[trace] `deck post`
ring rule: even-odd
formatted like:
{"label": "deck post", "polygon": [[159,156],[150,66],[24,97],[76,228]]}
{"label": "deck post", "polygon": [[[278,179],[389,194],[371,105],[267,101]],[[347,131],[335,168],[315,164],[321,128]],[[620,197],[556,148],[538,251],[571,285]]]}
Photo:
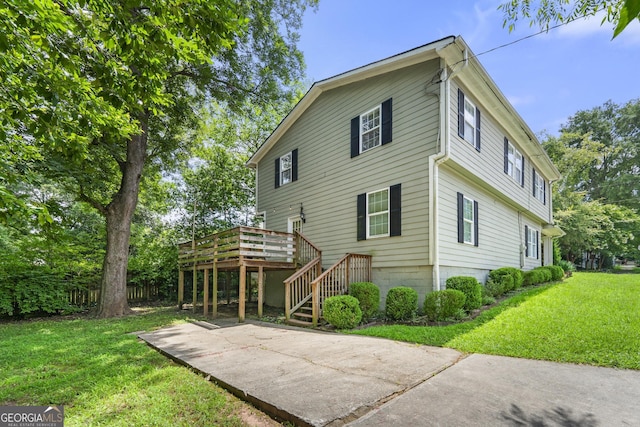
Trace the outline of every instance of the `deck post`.
{"label": "deck post", "polygon": [[290,283],[285,282],[285,317],[288,321],[290,319],[291,301],[291,287]]}
{"label": "deck post", "polygon": [[197,268],[195,263],[194,261],[193,272],[193,299],[193,311],[195,314],[196,309],[197,299]]}
{"label": "deck post", "polygon": [[214,259],[213,268],[212,279],[213,283],[212,298],[212,317],[217,318],[218,293],[218,272],[217,263]]}
{"label": "deck post", "polygon": [[259,265],[258,270],[258,285],[257,283],[258,289],[258,316],[262,318],[263,312],[264,294],[263,285],[264,287],[263,267]]}
{"label": "deck post", "polygon": [[182,310],[184,295],[184,270],[180,269],[179,272],[178,296],[178,308]]}
{"label": "deck post", "polygon": [[319,316],[320,293],[319,292],[319,284],[317,281],[313,281],[312,284],[312,321],[313,327],[317,327]]}
{"label": "deck post", "polygon": [[246,277],[247,275],[246,266],[241,259],[239,278],[239,295],[238,318],[238,322],[244,322],[245,318],[245,312],[246,290]]}
{"label": "deck post", "polygon": [[204,276],[203,303],[203,315],[206,316],[208,315],[209,301],[209,268],[205,268],[204,272]]}

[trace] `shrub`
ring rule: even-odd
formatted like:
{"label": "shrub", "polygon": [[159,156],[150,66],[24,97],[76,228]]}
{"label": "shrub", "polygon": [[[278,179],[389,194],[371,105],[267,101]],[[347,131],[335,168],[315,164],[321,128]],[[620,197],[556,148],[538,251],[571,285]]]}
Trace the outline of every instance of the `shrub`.
{"label": "shrub", "polygon": [[350,284],[349,288],[349,294],[358,300],[362,313],[364,319],[368,319],[374,316],[378,311],[380,303],[380,292],[378,287],[374,284],[370,282],[358,282]]}
{"label": "shrub", "polygon": [[482,287],[478,281],[474,277],[464,276],[454,276],[446,279],[446,289],[453,289],[461,291],[465,294],[466,298],[464,309],[470,311],[480,307],[482,303]]}
{"label": "shrub", "polygon": [[543,283],[550,282],[552,279],[552,273],[549,268],[548,266],[540,266],[542,267],[537,267],[533,270],[537,270],[540,271],[542,276],[542,281],[539,283]]}
{"label": "shrub", "polygon": [[561,260],[557,262],[557,266],[561,267],[565,273],[571,273],[575,271],[575,266],[572,262],[565,260]]}
{"label": "shrub", "polygon": [[489,278],[488,282],[493,282],[492,289],[499,293],[492,294],[492,296],[498,296],[516,288],[513,275],[511,270],[507,267],[497,269],[493,270],[489,273]]}
{"label": "shrub", "polygon": [[496,301],[495,298],[487,295],[484,295],[482,298],[482,305],[485,306],[493,304]]}
{"label": "shrub", "polygon": [[514,267],[504,267],[506,270],[510,272],[513,278],[514,284],[514,289],[519,289],[523,284],[523,274],[522,270],[519,269]]}
{"label": "shrub", "polygon": [[362,318],[362,312],[360,308],[359,301],[355,297],[348,295],[340,295],[326,298],[323,305],[323,316],[327,322],[339,329],[349,329],[353,328],[359,324]]}
{"label": "shrub", "polygon": [[502,295],[506,292],[502,281],[496,282],[490,279],[486,283],[483,289],[483,296],[498,297]]}
{"label": "shrub", "polygon": [[45,266],[22,264],[15,264],[0,271],[0,315],[21,316],[32,313],[54,313],[72,311],[68,298],[68,291],[72,285],[65,279],[63,274]]}
{"label": "shrub", "polygon": [[463,308],[466,298],[465,294],[459,290],[449,289],[437,291],[432,292],[426,296],[423,307],[425,316],[431,321],[439,321],[454,317],[459,310]]}
{"label": "shrub", "polygon": [[564,275],[564,271],[561,266],[554,265],[552,266],[548,266],[548,270],[551,272],[553,281],[558,281],[563,279]]}
{"label": "shrub", "polygon": [[417,310],[418,300],[418,294],[413,288],[399,286],[389,289],[386,298],[386,304],[385,313],[387,318],[394,320],[407,320],[413,318]]}

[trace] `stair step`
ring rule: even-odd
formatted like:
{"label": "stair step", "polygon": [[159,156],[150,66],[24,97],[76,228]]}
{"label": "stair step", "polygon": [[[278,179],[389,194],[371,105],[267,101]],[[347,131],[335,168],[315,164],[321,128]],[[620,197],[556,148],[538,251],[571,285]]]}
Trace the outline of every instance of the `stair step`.
{"label": "stair step", "polygon": [[296,313],[292,313],[292,316],[302,317],[303,318],[307,318],[311,319],[312,318],[312,314],[299,312],[294,312]]}
{"label": "stair step", "polygon": [[296,319],[291,318],[287,320],[286,319],[286,323],[294,326],[309,327],[313,326],[311,322],[304,321]]}
{"label": "stair step", "polygon": [[308,305],[310,306],[304,305],[299,308],[299,310],[307,311],[311,312],[313,310],[312,306]]}

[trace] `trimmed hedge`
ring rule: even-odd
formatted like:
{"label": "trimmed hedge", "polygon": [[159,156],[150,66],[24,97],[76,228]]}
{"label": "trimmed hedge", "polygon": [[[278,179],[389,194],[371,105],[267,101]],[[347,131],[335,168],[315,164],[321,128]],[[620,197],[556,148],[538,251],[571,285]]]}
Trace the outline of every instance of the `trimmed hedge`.
{"label": "trimmed hedge", "polygon": [[351,329],[358,325],[362,319],[362,313],[358,299],[349,295],[338,295],[326,299],[323,305],[322,314],[325,320],[338,329]]}
{"label": "trimmed hedge", "polygon": [[482,287],[478,281],[474,277],[464,276],[454,276],[446,279],[446,288],[462,291],[466,295],[466,300],[463,308],[468,311],[478,308],[482,305]]}
{"label": "trimmed hedge", "polygon": [[557,269],[553,269],[548,266],[543,266],[541,267],[537,267],[531,270],[524,273],[524,285],[527,286],[535,285],[552,281],[553,277],[552,269],[557,273]]}
{"label": "trimmed hedge", "polygon": [[464,293],[458,290],[452,289],[444,289],[446,290],[435,291],[428,294],[425,299],[423,307],[424,313],[428,320],[433,321],[441,321],[455,316],[464,306],[466,299],[466,297]]}
{"label": "trimmed hedge", "polygon": [[508,267],[505,267],[493,270],[489,274],[488,282],[485,286],[490,295],[495,297],[503,294],[511,290],[515,289],[514,277]]}
{"label": "trimmed hedge", "polygon": [[349,294],[357,299],[358,299],[362,313],[363,319],[368,319],[376,315],[379,309],[380,301],[380,291],[377,285],[370,282],[356,282],[349,285]]}
{"label": "trimmed hedge", "polygon": [[389,289],[386,298],[386,302],[385,313],[387,318],[394,320],[408,320],[414,317],[417,311],[418,299],[418,292],[411,288],[402,286]]}
{"label": "trimmed hedge", "polygon": [[551,265],[553,266],[548,266],[548,268],[551,272],[553,281],[558,281],[563,279],[564,277],[564,271],[562,267],[555,265]]}

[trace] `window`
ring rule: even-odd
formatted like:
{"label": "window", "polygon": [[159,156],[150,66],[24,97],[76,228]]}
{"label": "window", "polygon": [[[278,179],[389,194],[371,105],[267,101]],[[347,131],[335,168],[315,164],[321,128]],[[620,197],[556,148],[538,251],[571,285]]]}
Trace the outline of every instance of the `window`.
{"label": "window", "polygon": [[359,194],[357,200],[357,240],[364,240],[372,238],[401,235],[401,184],[397,184],[387,188],[367,193]]}
{"label": "window", "polygon": [[524,156],[516,149],[514,145],[509,142],[506,137],[504,140],[504,172],[511,177],[522,186],[524,186]]}
{"label": "window", "polygon": [[477,151],[480,151],[480,138],[481,133],[480,128],[481,118],[480,111],[464,94],[462,90],[458,89],[458,135],[473,146],[475,147]]}
{"label": "window", "polygon": [[458,242],[478,246],[478,202],[466,197],[462,193],[458,193]]}
{"label": "window", "polygon": [[539,200],[544,204],[546,204],[546,184],[544,178],[540,175],[536,173],[535,169],[533,169],[533,196]]}
{"label": "window", "polygon": [[539,258],[539,232],[532,228],[525,225],[525,240],[526,256],[530,258]]}
{"label": "window", "polygon": [[290,152],[280,157],[275,159],[275,189],[281,186],[297,180],[298,178],[298,150],[295,149]]}
{"label": "window", "polygon": [[360,116],[360,151],[361,153],[376,146],[381,145],[380,105],[374,109]]}
{"label": "window", "polygon": [[392,138],[392,99],[388,99],[381,104],[351,120],[351,158],[355,157],[371,149],[391,142]]}
{"label": "window", "polygon": [[387,236],[389,232],[389,198],[388,189],[383,190],[367,194],[367,238],[374,237]]}

